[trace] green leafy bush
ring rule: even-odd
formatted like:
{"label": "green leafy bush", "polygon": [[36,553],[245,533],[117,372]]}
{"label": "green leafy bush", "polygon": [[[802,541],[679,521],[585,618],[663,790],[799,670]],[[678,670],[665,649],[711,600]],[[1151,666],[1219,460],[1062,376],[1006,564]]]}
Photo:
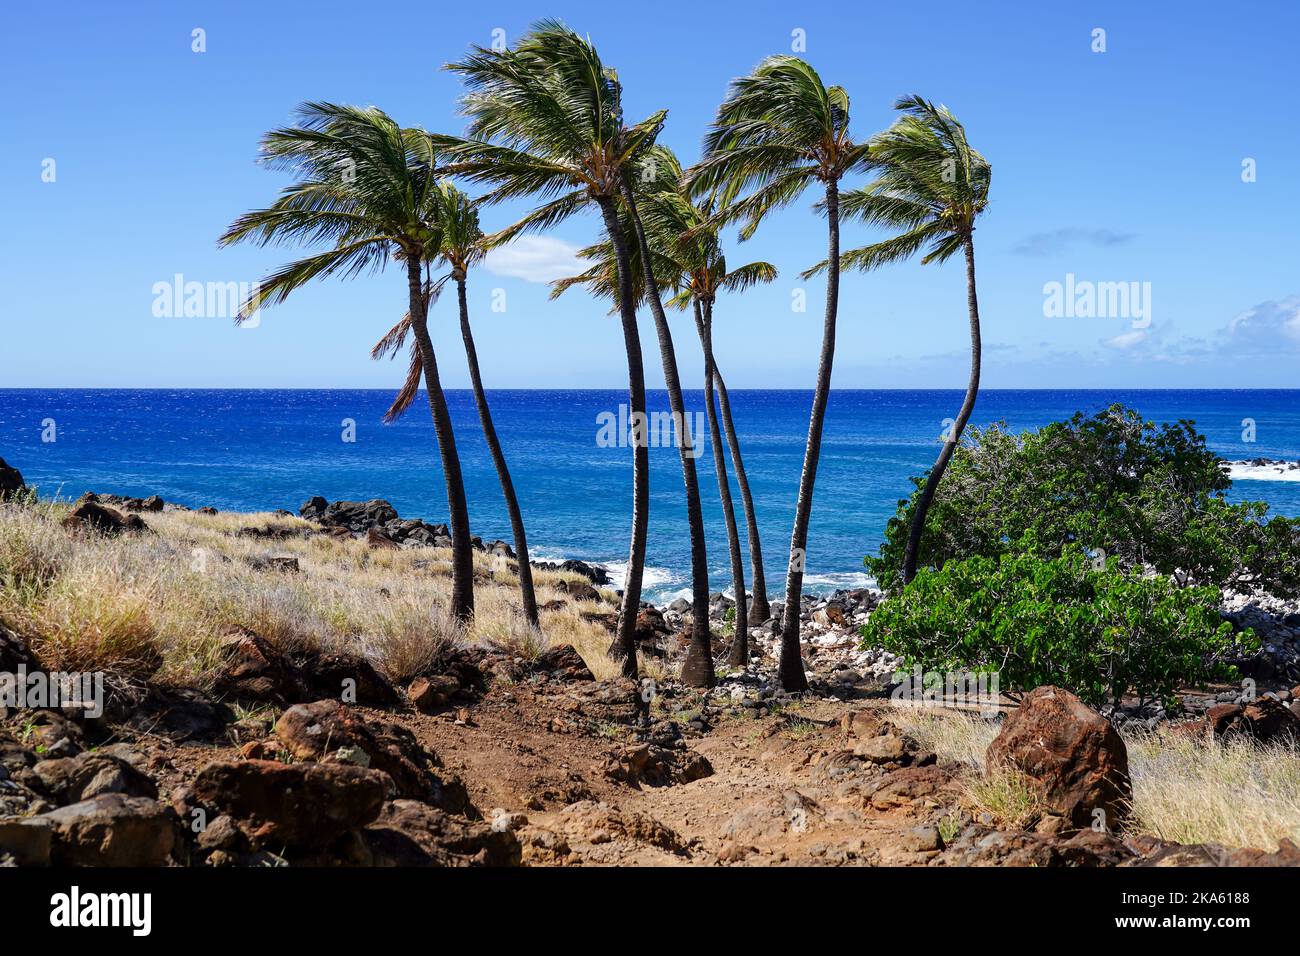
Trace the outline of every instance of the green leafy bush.
{"label": "green leafy bush", "polygon": [[1132,690],[1144,699],[1159,699],[1172,708],[1177,688],[1231,676],[1225,660],[1254,650],[1257,645],[1250,631],[1236,636],[1217,611],[1221,593],[1214,587],[1177,587],[1169,578],[1122,569],[1113,557],[1103,566],[1077,546],[1050,560],[1024,553],[946,561],[941,569],[922,569],[910,585],[887,599],[874,611],[862,632],[867,646],[881,646],[928,670],[944,671],[989,669],[999,671],[1002,690],[1027,690],[1047,683],[1066,687],[1094,706]]}
{"label": "green leafy bush", "polygon": [[[1268,506],[1262,503],[1228,504],[1222,494],[1230,485],[1219,458],[1210,451],[1190,420],[1159,426],[1144,421],[1136,411],[1116,404],[1090,418],[1082,415],[1016,436],[1002,426],[971,430],[953,458],[928,513],[921,545],[920,566],[941,567],[948,561],[1021,552],[1049,559],[1078,544],[1117,559],[1123,567],[1147,567],[1177,577],[1179,583],[1240,587],[1257,585],[1279,596],[1300,595],[1300,519],[1268,518]],[[886,590],[898,585],[916,493],[890,519],[879,555],[865,562]]]}

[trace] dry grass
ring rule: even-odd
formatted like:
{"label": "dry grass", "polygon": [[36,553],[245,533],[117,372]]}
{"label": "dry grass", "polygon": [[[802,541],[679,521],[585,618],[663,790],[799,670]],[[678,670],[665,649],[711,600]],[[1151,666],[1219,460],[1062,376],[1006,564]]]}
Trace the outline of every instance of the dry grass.
{"label": "dry grass", "polygon": [[1127,737],[1134,788],[1133,814],[1137,828],[1164,839],[1185,843],[1212,842],[1230,846],[1276,849],[1279,836],[1300,842],[1300,748],[1279,745],[1261,746],[1245,741],[1212,746],[1182,737],[1145,735]]}
{"label": "dry grass", "polygon": [[[1129,829],[1180,843],[1208,843],[1275,850],[1281,837],[1300,842],[1300,748],[1281,745],[1258,746],[1245,741],[1213,746],[1180,735],[1143,733],[1125,735],[1134,790]],[[998,730],[996,723],[933,709],[895,708],[890,718],[925,746],[944,758],[962,762],[982,772],[985,751]],[[973,801],[998,816],[1015,810],[1020,799],[1014,780],[982,778],[970,788]]]}
{"label": "dry grass", "polygon": [[[109,538],[69,533],[59,525],[67,506],[47,503],[30,506],[0,505],[0,622],[28,638],[37,654],[62,670],[101,670],[135,676],[155,671],[160,680],[203,687],[217,668],[219,639],[235,630],[249,629],[286,651],[325,650],[367,654],[390,678],[401,682],[423,669],[444,649],[460,643],[491,643],[531,658],[552,644],[572,643],[598,678],[617,675],[619,665],[608,657],[609,633],[597,622],[582,619],[582,612],[608,612],[612,596],[543,612],[541,635],[521,624],[516,576],[489,557],[476,554],[476,617],[467,629],[449,616],[450,554],[446,549],[376,550],[361,541],[310,534],[313,527],[298,518],[261,514],[170,512],[144,515],[153,533]],[[539,604],[565,597],[556,585],[573,576],[545,571],[536,573]],[[273,555],[297,558],[301,573],[253,569],[249,560]],[[267,539],[237,533],[247,528],[275,528],[287,536]]]}

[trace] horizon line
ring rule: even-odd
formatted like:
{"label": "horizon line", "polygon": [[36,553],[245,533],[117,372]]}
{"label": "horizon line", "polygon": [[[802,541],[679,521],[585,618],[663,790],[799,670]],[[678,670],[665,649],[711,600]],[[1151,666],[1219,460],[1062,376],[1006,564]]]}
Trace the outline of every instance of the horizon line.
{"label": "horizon line", "polygon": [[[210,391],[251,392],[255,391],[302,392],[338,391],[343,392],[395,392],[396,388],[389,386],[203,386],[199,385],[167,386],[0,386],[0,392],[57,391]],[[1300,391],[1300,386],[1216,386],[1152,387],[1148,386],[1070,387],[1029,386],[1025,387],[981,387],[980,394],[999,392],[1083,392],[1104,393],[1120,391],[1141,392],[1226,392],[1231,391],[1252,392],[1275,392]],[[614,386],[552,387],[520,386],[504,386],[485,388],[485,392],[525,391],[558,393],[577,392],[627,391],[627,385]],[[831,388],[830,392],[965,392],[963,387],[894,387],[883,386],[868,388]],[[730,387],[728,392],[813,392],[814,388],[752,388]],[[443,387],[442,392],[473,392],[472,387]],[[682,387],[685,392],[703,391],[703,387]],[[666,388],[647,388],[646,392],[667,392]],[[419,394],[427,391],[426,387],[420,387]]]}

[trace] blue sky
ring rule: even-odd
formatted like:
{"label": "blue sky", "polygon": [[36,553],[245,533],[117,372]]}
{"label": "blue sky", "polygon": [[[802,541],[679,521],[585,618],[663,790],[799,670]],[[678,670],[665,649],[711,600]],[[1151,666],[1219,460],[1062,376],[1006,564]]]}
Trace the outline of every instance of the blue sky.
{"label": "blue sky", "polygon": [[[1300,131],[1295,102],[1297,7],[1288,3],[789,4],[700,4],[527,3],[427,4],[97,2],[10,6],[0,44],[4,96],[0,252],[7,299],[0,342],[0,386],[383,387],[400,380],[400,367],[368,361],[368,347],[404,311],[405,281],[397,269],[345,283],[326,281],[263,313],[257,328],[237,329],[228,319],[155,316],[156,282],[252,282],[291,254],[284,249],[216,249],[216,237],[241,211],[268,203],[286,179],[254,164],[258,138],[308,98],[381,106],[402,123],[459,132],[457,79],[439,68],[501,29],[511,41],[539,16],[556,16],[595,39],[606,62],[619,68],[629,118],[669,108],[663,140],[689,162],[729,80],[770,54],[790,51],[794,31],[804,31],[807,57],[827,80],[848,88],[858,138],[889,125],[895,97],[914,91],[951,106],[993,166],[992,204],[976,235],[987,387],[1273,387],[1294,385],[1300,348]],[[620,329],[601,305],[575,293],[549,303],[543,278],[564,270],[571,249],[597,235],[598,219],[588,215],[472,274],[470,299],[486,381],[494,387],[600,387],[626,384]],[[844,279],[834,385],[839,388],[964,386],[967,351],[964,276],[957,261],[944,266],[904,265]],[[783,274],[772,286],[718,302],[715,347],[731,387],[811,387],[820,340],[822,283],[800,283],[796,273],[824,256],[825,224],[811,212],[812,193],[729,253],[733,262],[768,258]],[[1080,281],[1135,283],[1151,292],[1147,319],[1046,317],[1044,285]],[[433,324],[447,386],[468,385],[451,296],[435,308]],[[686,384],[699,388],[703,373],[692,321],[685,315],[673,323]],[[486,227],[504,226],[522,206],[485,211]],[[846,246],[876,238],[857,224],[847,224]],[[792,312],[792,293],[806,287],[808,311]],[[205,31],[206,52],[192,51],[194,29]],[[652,324],[645,320],[647,356],[656,356]],[[1095,28],[1105,29],[1105,52],[1093,52]],[[492,312],[494,290],[504,290],[505,312]],[[1242,182],[1246,159],[1254,160],[1255,182]]]}

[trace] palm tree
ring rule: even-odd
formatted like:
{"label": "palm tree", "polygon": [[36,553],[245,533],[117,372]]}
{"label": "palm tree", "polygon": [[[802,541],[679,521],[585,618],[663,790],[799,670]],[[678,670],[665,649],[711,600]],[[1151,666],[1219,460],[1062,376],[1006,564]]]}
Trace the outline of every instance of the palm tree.
{"label": "palm tree", "polygon": [[331,249],[290,263],[264,279],[241,309],[241,320],[264,305],[282,303],[293,291],[312,280],[336,274],[345,277],[382,269],[391,258],[404,263],[407,272],[410,324],[425,382],[445,479],[452,544],[452,611],[459,620],[470,620],[474,607],[472,552],[467,503],[451,419],[440,383],[436,356],[427,329],[427,302],[421,283],[422,262],[435,230],[430,221],[430,204],[436,188],[436,154],[430,135],[418,129],[403,129],[380,109],[308,102],[298,109],[298,125],[268,132],[261,146],[264,161],[272,167],[291,169],[298,177],[270,207],[249,212],[237,219],[219,240],[223,246],[246,240],[262,244],[331,242]]}
{"label": "palm tree", "polygon": [[[661,111],[630,127],[624,125],[620,86],[615,75],[603,65],[593,45],[555,21],[542,21],[511,50],[493,50],[477,47],[462,61],[448,65],[469,87],[461,108],[470,119],[468,138],[436,136],[435,143],[450,154],[452,172],[494,187],[482,200],[487,203],[533,195],[545,201],[493,240],[502,241],[525,232],[548,228],[593,205],[599,209],[618,262],[619,306],[629,373],[629,406],[633,420],[645,418],[644,367],[637,326],[628,240],[616,206],[622,190],[624,166],[658,134],[665,113]],[[623,656],[623,674],[634,678],[637,673],[635,631],[643,580],[649,505],[649,462],[647,442],[633,441],[633,516],[629,561],[613,650]]]}
{"label": "palm tree", "polygon": [[749,615],[737,526],[722,445],[714,393],[715,385],[724,410],[724,425],[745,508],[756,604],[762,621],[769,615],[757,522],[728,400],[717,366],[712,344],[713,310],[719,290],[740,291],[752,284],[772,281],[778,273],[769,262],[753,262],[730,271],[719,241],[718,228],[712,224],[712,202],[694,203],[683,185],[683,173],[674,153],[658,146],[648,157],[657,187],[647,191],[647,220],[650,233],[656,237],[655,247],[674,267],[672,286],[678,291],[671,303],[681,308],[692,305],[705,361],[706,411],[729,547],[736,604],[735,634],[728,662],[741,667],[747,663]]}
{"label": "palm tree", "polygon": [[[701,501],[694,462],[695,457],[672,339],[653,266],[652,254],[640,216],[629,170],[625,167],[622,174],[621,192],[639,251],[645,285],[645,297],[654,320],[671,410],[673,416],[685,490],[691,551],[693,614],[690,646],[681,671],[681,680],[688,686],[712,687],[716,683],[712,654],[709,615],[710,603],[708,567]],[[744,602],[743,580],[737,596],[737,602]],[[715,443],[715,456],[722,454]]]}
{"label": "palm tree", "polygon": [[[456,282],[461,332],[466,352],[474,397],[485,439],[495,466],[510,520],[516,555],[523,613],[526,621],[533,629],[540,626],[523,518],[511,476],[498,438],[483,385],[467,307],[466,282],[468,269],[486,255],[490,245],[480,227],[477,206],[467,195],[449,183],[439,183],[432,196],[432,208],[438,239],[430,245],[428,252],[445,262],[450,268],[449,273],[426,287],[426,301],[431,300],[448,278]],[[392,422],[404,412],[414,398],[420,377],[418,350],[413,350],[413,359],[407,382],[385,417]],[[372,353],[375,358],[399,351],[410,328],[409,312],[376,346]]]}
{"label": "palm tree", "polygon": [[839,285],[839,182],[846,174],[866,167],[867,146],[853,142],[849,134],[849,97],[841,86],[826,87],[815,70],[802,59],[785,55],[767,58],[750,75],[734,80],[705,140],[705,156],[688,177],[692,193],[717,195],[720,209],[715,221],[745,220],[740,239],[749,238],[769,212],[792,203],[814,180],[823,186],[828,228],[829,263],[822,345],[791,540],[782,631],[780,678],[785,690],[802,690],[807,688],[800,652],[800,609],[808,527],[833,361]]}
{"label": "palm tree", "polygon": [[868,271],[926,250],[921,263],[943,263],[960,250],[965,256],[971,350],[970,377],[960,410],[913,509],[904,559],[903,584],[915,578],[920,543],[929,507],[973,410],[979,387],[981,367],[981,332],[976,287],[973,237],[976,221],[987,206],[992,167],[968,142],[964,128],[948,109],[911,94],[894,104],[905,115],[869,142],[873,165],[880,169],[879,177],[862,188],[844,193],[841,214],[871,224],[902,229],[901,233],[874,244],[843,253],[841,267]]}
{"label": "palm tree", "polygon": [[[719,289],[740,290],[753,283],[775,279],[776,269],[766,262],[752,263],[729,272],[717,239],[717,230],[704,228],[711,213],[707,206],[696,206],[682,187],[683,174],[676,156],[666,147],[656,146],[647,151],[633,180],[639,194],[640,213],[658,286],[676,290],[669,304],[681,309],[692,305],[706,361],[706,410],[730,554],[733,590],[736,595],[736,638],[732,643],[728,662],[742,666],[747,662],[748,616],[743,563],[713,392],[716,368],[712,350],[711,325],[713,303]],[[554,282],[553,298],[574,285],[583,284],[595,295],[616,299],[614,280],[617,274],[612,245],[603,241],[581,250],[579,255],[593,263],[584,273]],[[761,583],[761,547],[753,514],[749,513],[751,550]],[[638,304],[646,299],[645,256],[634,254],[632,259],[639,260],[641,281],[635,288]],[[727,427],[733,459],[744,473],[733,423]],[[621,212],[633,229],[625,204]],[[748,497],[748,483],[741,484]]]}

